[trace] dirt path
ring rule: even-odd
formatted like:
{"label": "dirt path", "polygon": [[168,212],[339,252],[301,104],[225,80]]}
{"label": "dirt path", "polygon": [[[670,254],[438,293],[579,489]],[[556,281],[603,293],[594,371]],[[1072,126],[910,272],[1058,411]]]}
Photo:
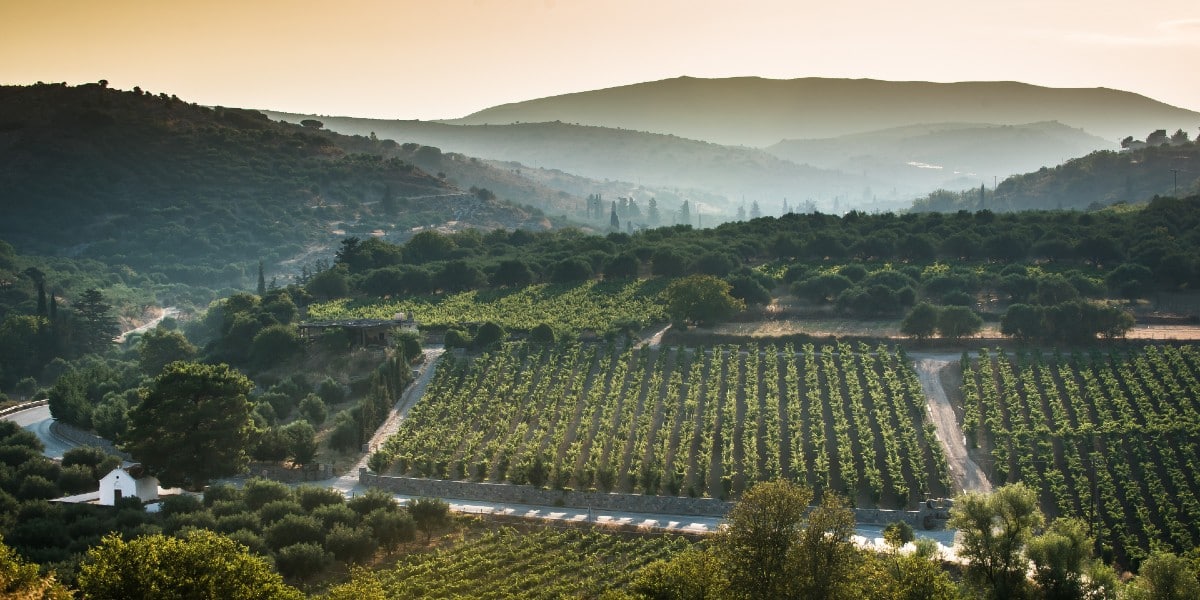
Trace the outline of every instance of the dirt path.
{"label": "dirt path", "polygon": [[[415,380],[402,394],[400,398],[396,403],[388,418],[377,430],[369,441],[369,447],[373,453],[392,435],[397,432],[407,413],[422,396],[430,381],[436,369],[436,362],[445,351],[442,347],[424,349],[424,358],[419,368],[420,372]],[[356,482],[358,475],[358,468],[366,466],[371,453],[365,453],[349,474]]]}
{"label": "dirt path", "polygon": [[156,315],[153,319],[137,327],[122,333],[114,339],[115,343],[123,343],[130,335],[143,333],[154,328],[166,318],[176,316],[180,313],[177,307],[167,307],[159,309],[154,308]]}
{"label": "dirt path", "polygon": [[968,491],[989,492],[993,489],[985,473],[968,455],[965,438],[959,426],[952,406],[942,385],[940,374],[958,356],[952,355],[914,355],[914,365],[927,399],[930,413],[937,430],[937,436],[942,443],[946,456],[948,465],[956,490]]}

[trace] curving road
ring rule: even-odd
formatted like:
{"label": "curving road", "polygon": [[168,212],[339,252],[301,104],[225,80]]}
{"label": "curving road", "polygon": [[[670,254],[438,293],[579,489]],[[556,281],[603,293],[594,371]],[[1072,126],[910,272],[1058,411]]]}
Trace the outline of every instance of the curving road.
{"label": "curving road", "polygon": [[61,459],[64,453],[77,445],[52,434],[50,427],[54,420],[51,415],[48,405],[42,405],[3,416],[4,420],[13,421],[27,430],[35,434],[44,446],[44,453],[48,458]]}

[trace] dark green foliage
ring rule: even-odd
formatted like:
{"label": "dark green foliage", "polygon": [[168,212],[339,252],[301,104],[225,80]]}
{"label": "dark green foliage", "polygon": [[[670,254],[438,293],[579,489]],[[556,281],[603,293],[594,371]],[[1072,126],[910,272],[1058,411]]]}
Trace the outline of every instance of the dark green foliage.
{"label": "dark green foliage", "polygon": [[256,512],[258,517],[264,526],[268,526],[281,520],[290,515],[304,515],[306,512],[297,501],[290,499],[273,500],[261,506]]}
{"label": "dark green foliage", "polygon": [[365,516],[363,520],[370,528],[379,544],[389,552],[393,552],[402,543],[409,542],[415,539],[416,527],[415,521],[409,513],[386,508],[380,508],[372,511]]}
{"label": "dark green foliage", "polygon": [[348,500],[347,504],[349,508],[359,515],[364,516],[377,510],[387,510],[391,511],[398,510],[400,507],[393,496],[385,491],[377,488],[369,488],[367,491]]}
{"label": "dark green foliage", "polygon": [[209,486],[204,490],[203,497],[203,502],[205,506],[213,506],[215,502],[240,500],[242,495],[240,490],[228,483],[216,483]]}
{"label": "dark green foliage", "polygon": [[287,546],[308,542],[322,545],[325,535],[325,530],[321,522],[314,517],[296,514],[289,514],[264,529],[263,538],[271,548],[277,551]]}
{"label": "dark green foliage", "polygon": [[379,544],[373,537],[371,529],[362,527],[352,528],[342,525],[337,525],[329,530],[325,542],[325,548],[338,560],[350,563],[362,563],[368,561],[374,554]]}
{"label": "dark green foliage", "polygon": [[338,404],[344,400],[346,396],[346,392],[344,387],[336,381],[328,377],[321,381],[317,389],[317,393],[322,401],[327,405],[333,405]]}
{"label": "dark green foliage", "polygon": [[[311,515],[321,521],[324,528],[328,530],[337,524],[343,524],[352,526],[357,524],[360,520],[360,515],[344,503],[342,504],[329,504],[317,507],[311,513]],[[381,509],[386,512],[396,512],[385,509]]]}
{"label": "dark green foliage", "polygon": [[203,504],[201,499],[194,495],[188,494],[178,494],[165,497],[161,503],[160,512],[163,516],[169,516],[177,514],[184,514],[198,511],[203,509]]}
{"label": "dark green foliage", "polygon": [[40,475],[28,475],[23,479],[17,490],[16,495],[20,500],[32,500],[57,498],[60,494],[60,490],[54,482]]}
{"label": "dark green foliage", "polygon": [[288,457],[296,464],[301,466],[310,464],[315,458],[318,446],[316,439],[316,433],[311,424],[304,420],[298,420],[284,427],[282,432],[288,443]]}
{"label": "dark green foliage", "polygon": [[427,543],[431,538],[433,533],[448,525],[450,521],[449,505],[445,501],[435,498],[417,498],[408,504],[407,509],[418,529],[425,533]]}
{"label": "dark green foliage", "polygon": [[473,346],[477,349],[486,349],[491,347],[500,342],[507,337],[507,333],[498,325],[492,322],[487,322],[480,326],[473,339]]}
{"label": "dark green foliage", "polygon": [[267,503],[282,500],[290,500],[293,496],[293,490],[286,485],[276,481],[256,477],[247,481],[242,490],[242,497],[250,510],[256,511]]}
{"label": "dark green foliage", "polygon": [[57,487],[66,495],[72,495],[99,489],[99,482],[90,467],[83,465],[75,465],[63,468],[57,479]]}
{"label": "dark green foliage", "polygon": [[299,414],[308,422],[315,426],[320,426],[326,420],[328,413],[325,403],[320,396],[313,394],[308,394],[301,402],[299,406]]}
{"label": "dark green foliage", "polygon": [[959,339],[977,333],[982,325],[983,321],[974,311],[966,307],[956,306],[948,306],[942,308],[939,312],[937,323],[937,331],[941,336],[953,339]]}
{"label": "dark green foliage", "polygon": [[421,355],[422,351],[420,336],[418,332],[411,330],[401,330],[393,332],[394,346],[410,361],[414,360]]}
{"label": "dark green foliage", "polygon": [[112,307],[105,300],[103,294],[94,288],[86,290],[74,305],[78,343],[83,353],[99,353],[111,348],[115,336],[120,333],[115,319],[111,314]]}
{"label": "dark green foliage", "polygon": [[915,306],[903,320],[900,327],[901,333],[920,339],[931,337],[936,330],[940,312],[938,308],[928,303],[920,303]]}
{"label": "dark green foliage", "polygon": [[297,499],[306,512],[311,512],[315,510],[319,507],[333,505],[341,505],[345,504],[346,500],[343,494],[337,490],[324,487],[309,485],[303,485],[296,488],[294,493]]}
{"label": "dark green foliage", "polygon": [[550,281],[554,283],[568,284],[585,281],[591,278],[593,274],[593,267],[586,261],[579,258],[567,258],[556,263],[551,267],[550,274]]}
{"label": "dark green foliage", "polygon": [[332,560],[332,555],[325,551],[320,544],[306,541],[278,549],[275,562],[280,574],[290,579],[307,579],[323,571]]}
{"label": "dark green foliage", "polygon": [[169,363],[177,361],[186,361],[194,359],[199,351],[179,331],[173,331],[158,327],[143,334],[138,346],[139,364],[142,370],[147,375],[154,377]]}
{"label": "dark green foliage", "polygon": [[239,472],[247,464],[252,429],[251,408],[246,396],[254,387],[250,381],[227,366],[177,362],[170,365],[156,378],[144,400],[130,412],[130,429],[126,437],[125,449],[159,478],[162,485],[201,488],[211,479]]}
{"label": "dark green foliage", "polygon": [[446,331],[444,338],[444,345],[447,349],[460,348],[466,348],[471,345],[472,340],[468,333],[460,329],[450,329]]}
{"label": "dark green foliage", "polygon": [[335,419],[335,423],[328,439],[329,446],[336,450],[346,452],[356,450],[360,444],[360,428],[356,419],[349,410],[339,412]]}
{"label": "dark green foliage", "polygon": [[532,329],[529,336],[529,341],[536,343],[551,344],[555,342],[556,336],[553,328],[549,325],[545,323],[541,323]]}
{"label": "dark green foliage", "polygon": [[520,287],[533,283],[536,279],[533,272],[525,261],[514,259],[508,259],[500,262],[495,271],[491,276],[490,280],[492,287]]}
{"label": "dark green foliage", "polygon": [[222,516],[216,519],[216,530],[221,533],[230,534],[239,530],[258,531],[263,523],[268,521],[262,520],[253,513],[238,513]]}

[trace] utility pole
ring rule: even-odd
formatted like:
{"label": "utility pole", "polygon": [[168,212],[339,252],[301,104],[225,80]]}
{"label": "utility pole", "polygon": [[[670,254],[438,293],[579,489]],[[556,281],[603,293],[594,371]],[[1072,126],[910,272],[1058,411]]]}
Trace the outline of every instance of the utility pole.
{"label": "utility pole", "polygon": [[1174,189],[1173,196],[1178,199],[1178,175],[1179,169],[1171,169],[1173,174],[1174,182]]}

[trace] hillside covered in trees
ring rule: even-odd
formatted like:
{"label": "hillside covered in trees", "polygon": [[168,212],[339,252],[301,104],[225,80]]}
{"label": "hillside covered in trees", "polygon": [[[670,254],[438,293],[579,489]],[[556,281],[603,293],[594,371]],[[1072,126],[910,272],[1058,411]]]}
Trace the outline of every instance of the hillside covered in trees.
{"label": "hillside covered in trees", "polygon": [[255,111],[197,106],[166,94],[108,89],[104,82],[73,87],[53,84],[0,88],[0,204],[6,208],[0,235],[22,252],[92,258],[175,282],[210,285],[246,283],[258,260],[270,265],[306,256],[313,248],[332,244],[345,231],[391,232],[453,221],[478,227],[547,227],[543,218],[475,190],[462,190],[400,158],[373,151],[367,141],[315,131],[319,126],[280,124]]}
{"label": "hillside covered in trees", "polygon": [[1184,130],[1178,130],[1169,139],[1163,129],[1147,135],[1147,142],[1125,138],[1123,150],[1097,151],[1061,164],[1005,179],[994,190],[977,188],[959,192],[940,190],[914,202],[913,209],[919,211],[991,210],[998,212],[1005,211],[1069,209],[1090,210],[1120,203],[1132,204],[1146,201],[1156,196],[1188,196],[1200,192],[1200,148]]}

